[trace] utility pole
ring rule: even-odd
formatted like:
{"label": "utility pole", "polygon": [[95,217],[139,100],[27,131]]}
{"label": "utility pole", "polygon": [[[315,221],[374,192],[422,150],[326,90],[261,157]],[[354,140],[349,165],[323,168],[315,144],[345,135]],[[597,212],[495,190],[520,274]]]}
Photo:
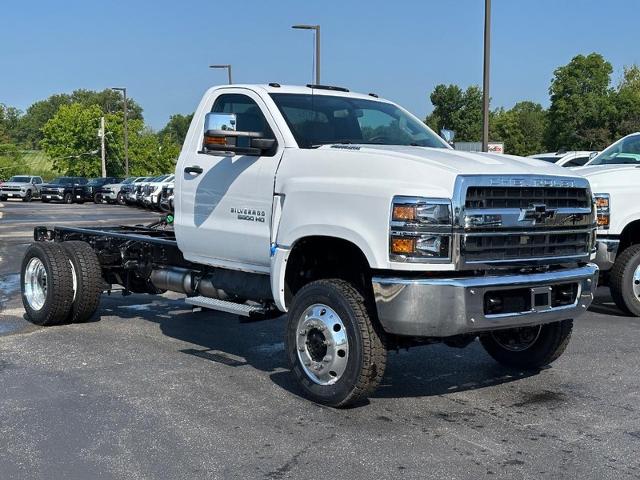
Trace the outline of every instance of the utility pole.
{"label": "utility pole", "polygon": [[101,156],[102,176],[103,178],[106,177],[106,160],[105,137],[105,118],[103,115],[101,118],[100,136],[101,138]]}
{"label": "utility pole", "polygon": [[490,90],[490,39],[491,7],[491,0],[485,0],[484,42],[484,54],[483,77],[483,124],[482,147],[482,152],[488,152],[489,134],[489,112]]}
{"label": "utility pole", "polygon": [[315,30],[315,84],[320,85],[320,25],[293,25],[292,28],[294,29],[311,30]]}
{"label": "utility pole", "polygon": [[221,64],[219,65],[210,65],[209,68],[216,69],[227,69],[228,77],[228,84],[231,85],[232,83],[232,65],[230,64]]}
{"label": "utility pole", "polygon": [[129,168],[128,145],[128,117],[127,96],[127,92],[126,87],[113,87],[112,90],[117,91],[122,91],[123,95],[124,121],[124,138],[125,160],[125,174],[128,178],[129,174]]}

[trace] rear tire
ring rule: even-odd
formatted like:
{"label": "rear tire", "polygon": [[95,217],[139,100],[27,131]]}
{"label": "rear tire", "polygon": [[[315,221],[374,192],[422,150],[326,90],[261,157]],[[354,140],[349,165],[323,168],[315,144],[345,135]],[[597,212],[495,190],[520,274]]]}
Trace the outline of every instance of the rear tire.
{"label": "rear tire", "polygon": [[527,327],[498,331],[482,336],[480,342],[489,355],[500,364],[511,367],[535,370],[550,364],[562,355],[569,342],[573,325],[573,320],[565,320],[535,327]]}
{"label": "rear tire", "polygon": [[303,287],[294,297],[288,319],[286,349],[290,367],[305,395],[313,401],[335,407],[345,407],[363,400],[375,390],[383,376],[386,364],[385,334],[372,318],[369,302],[352,284],[340,279],[314,281]]}
{"label": "rear tire", "polygon": [[96,311],[99,305],[104,286],[104,282],[101,275],[101,266],[97,256],[93,249],[86,242],[78,241],[66,241],[61,244],[72,263],[76,279],[76,286],[75,297],[67,321],[71,323],[80,323],[88,321]]}
{"label": "rear tire", "polygon": [[74,294],[71,264],[65,251],[59,244],[50,242],[37,242],[29,246],[23,258],[21,272],[21,291],[22,301],[29,321],[37,325],[48,326],[64,323],[71,309]]}
{"label": "rear tire", "polygon": [[638,317],[640,314],[640,244],[630,246],[621,252],[617,257],[611,270],[609,279],[611,295],[615,303],[624,313]]}

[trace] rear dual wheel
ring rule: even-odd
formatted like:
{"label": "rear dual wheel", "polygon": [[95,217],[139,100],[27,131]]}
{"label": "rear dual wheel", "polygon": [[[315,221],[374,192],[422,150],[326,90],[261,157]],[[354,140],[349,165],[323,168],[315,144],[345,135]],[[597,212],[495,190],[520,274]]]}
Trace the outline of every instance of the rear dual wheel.
{"label": "rear dual wheel", "polygon": [[97,309],[103,288],[100,265],[97,257],[89,245],[83,242],[70,241],[61,243],[45,242],[34,242],[27,250],[22,262],[21,277],[22,300],[26,311],[28,320],[35,324],[46,326],[67,323],[77,323],[89,320]]}
{"label": "rear dual wheel", "polygon": [[619,253],[611,270],[609,279],[611,295],[615,303],[624,313],[638,317],[640,314],[640,244],[629,247]]}

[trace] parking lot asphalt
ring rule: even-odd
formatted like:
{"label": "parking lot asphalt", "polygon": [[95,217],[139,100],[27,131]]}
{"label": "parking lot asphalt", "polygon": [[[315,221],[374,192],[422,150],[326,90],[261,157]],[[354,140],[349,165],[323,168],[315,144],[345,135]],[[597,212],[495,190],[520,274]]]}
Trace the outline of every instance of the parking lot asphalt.
{"label": "parking lot asphalt", "polygon": [[177,294],[104,296],[96,322],[45,328],[26,323],[19,296],[20,257],[31,239],[33,225],[97,225],[146,223],[156,217],[150,212],[118,206],[31,204],[7,201],[0,208],[0,479],[182,479],[221,478],[309,479],[436,478],[459,479],[496,478],[580,478],[615,479],[640,477],[640,356],[640,319],[624,317],[614,306],[605,288],[599,288],[595,305],[575,323],[574,334],[566,353],[550,368],[534,373],[506,370],[495,363],[476,342],[462,351],[438,345],[390,353],[387,371],[381,386],[366,404],[346,410],[329,409],[304,400],[286,369],[283,340],[285,318],[255,323],[240,323],[235,316],[207,311],[193,312]]}

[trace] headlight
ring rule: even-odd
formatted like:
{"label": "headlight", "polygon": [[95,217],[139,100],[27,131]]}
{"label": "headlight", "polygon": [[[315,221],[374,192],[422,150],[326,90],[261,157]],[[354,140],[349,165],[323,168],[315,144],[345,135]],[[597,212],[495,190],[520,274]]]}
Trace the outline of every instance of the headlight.
{"label": "headlight", "polygon": [[610,195],[607,193],[595,193],[595,201],[597,217],[597,225],[598,229],[609,229],[610,221]]}
{"label": "headlight", "polygon": [[396,196],[393,201],[391,210],[389,252],[391,261],[410,262],[428,262],[438,260],[449,260],[451,256],[452,216],[451,199]]}

